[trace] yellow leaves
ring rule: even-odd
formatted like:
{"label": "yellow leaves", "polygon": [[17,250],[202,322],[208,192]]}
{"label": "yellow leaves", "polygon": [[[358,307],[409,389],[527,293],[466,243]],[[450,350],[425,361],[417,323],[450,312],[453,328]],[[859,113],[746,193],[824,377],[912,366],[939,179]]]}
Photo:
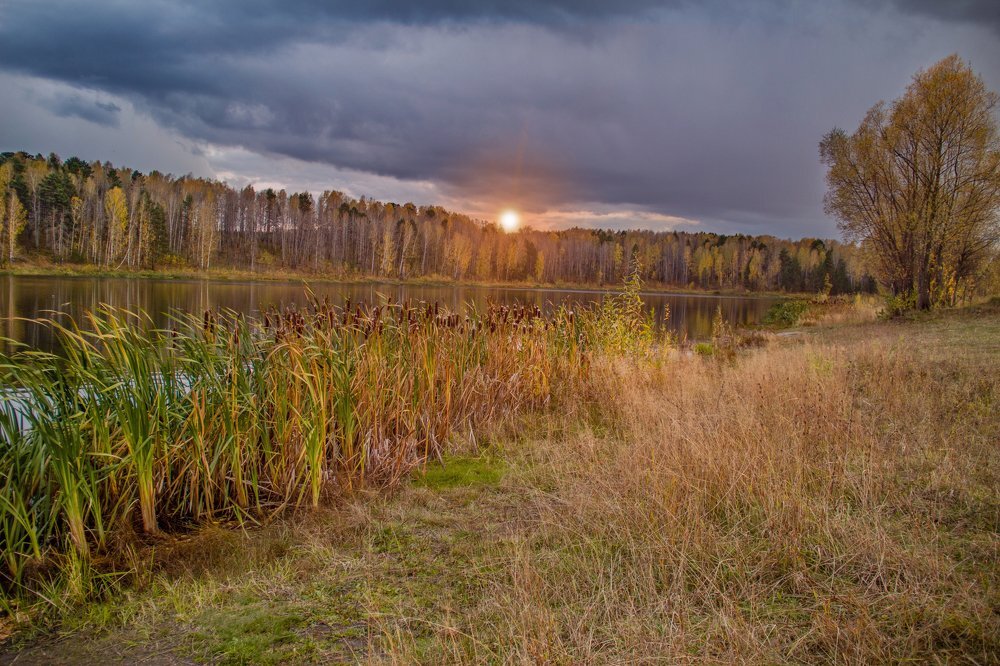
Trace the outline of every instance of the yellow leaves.
{"label": "yellow leaves", "polygon": [[74,224],[81,224],[82,214],[84,204],[83,199],[77,196],[72,196],[70,203],[70,208],[71,214]]}
{"label": "yellow leaves", "polygon": [[13,170],[11,162],[8,161],[0,166],[0,197],[3,197],[12,179]]}
{"label": "yellow leaves", "polygon": [[128,230],[128,207],[125,194],[120,187],[114,187],[107,191],[104,198],[104,208],[108,220],[109,238],[109,261],[114,257],[118,256],[121,247],[124,243]]}
{"label": "yellow leaves", "polygon": [[[823,163],[828,167],[826,210],[841,219],[840,227],[848,239],[861,241],[876,273],[895,294],[915,291],[919,308],[931,307],[934,296],[929,285],[936,284],[946,291],[952,276],[959,282],[975,275],[991,256],[998,231],[996,211],[1000,205],[1000,136],[992,111],[999,99],[960,57],[952,55],[916,75],[904,95],[887,106],[882,102],[873,107],[855,133],[848,135],[841,130],[830,131],[820,146]],[[933,267],[936,257],[951,265],[954,275],[947,274],[942,263]]]}
{"label": "yellow leaves", "polygon": [[22,231],[27,221],[27,215],[26,210],[21,203],[19,199],[14,193],[10,193],[7,204],[8,212],[7,220],[8,226],[8,230],[13,238]]}
{"label": "yellow leaves", "polygon": [[16,239],[23,229],[27,221],[27,211],[21,203],[16,193],[11,189],[0,190],[0,238],[4,238],[4,253],[8,262],[13,262]]}
{"label": "yellow leaves", "polygon": [[128,211],[126,198],[124,193],[120,187],[114,187],[106,192],[104,200],[105,211],[112,226],[123,233],[127,231],[128,221]]}
{"label": "yellow leaves", "polygon": [[44,160],[30,160],[25,163],[24,177],[34,197],[42,181],[49,172],[48,166]]}
{"label": "yellow leaves", "polygon": [[5,227],[7,212],[7,199],[11,196],[16,196],[12,192],[8,192],[8,187],[10,183],[12,175],[12,165],[8,162],[0,166],[0,237],[2,237],[2,233]]}

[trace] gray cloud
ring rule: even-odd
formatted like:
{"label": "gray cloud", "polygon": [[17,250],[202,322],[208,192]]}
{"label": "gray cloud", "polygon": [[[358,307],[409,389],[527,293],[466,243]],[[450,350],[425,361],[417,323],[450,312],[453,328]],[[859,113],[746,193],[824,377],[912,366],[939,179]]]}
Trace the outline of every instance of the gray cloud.
{"label": "gray cloud", "polygon": [[86,97],[79,93],[69,93],[61,92],[42,102],[45,106],[57,116],[66,118],[77,117],[99,125],[114,127],[118,126],[121,107],[112,102],[103,102],[97,99]]}
{"label": "gray cloud", "polygon": [[996,32],[1000,32],[1000,3],[995,0],[891,0],[891,4],[901,12],[912,13],[947,21],[966,22],[988,26]]}
{"label": "gray cloud", "polygon": [[[897,95],[914,71],[955,50],[970,58],[996,88],[1000,50],[990,31],[971,24],[973,9],[947,16],[915,6],[874,8],[851,1],[812,6],[784,3],[611,2],[560,0],[541,2],[312,2],[307,0],[197,3],[155,0],[147,3],[8,2],[0,8],[0,68],[115,96],[188,141],[242,148],[243,175],[262,172],[251,156],[284,157],[336,167],[345,179],[366,173],[383,177],[379,186],[402,181],[425,182],[457,206],[479,210],[510,204],[534,211],[579,209],[581,202],[642,211],[646,222],[658,215],[705,221],[720,230],[795,235],[835,233],[821,209],[822,173],[816,157],[816,141],[832,125],[851,126],[877,99]],[[57,115],[111,122],[119,113],[72,96],[47,105]],[[223,172],[241,177],[236,164],[229,162]]]}

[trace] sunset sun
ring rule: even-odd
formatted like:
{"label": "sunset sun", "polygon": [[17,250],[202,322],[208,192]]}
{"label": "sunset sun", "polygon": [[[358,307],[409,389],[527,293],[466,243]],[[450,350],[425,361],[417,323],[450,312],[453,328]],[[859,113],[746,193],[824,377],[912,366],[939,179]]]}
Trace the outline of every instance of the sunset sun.
{"label": "sunset sun", "polygon": [[513,210],[505,210],[500,216],[499,221],[503,229],[508,232],[512,232],[516,230],[520,223],[520,218],[518,213]]}

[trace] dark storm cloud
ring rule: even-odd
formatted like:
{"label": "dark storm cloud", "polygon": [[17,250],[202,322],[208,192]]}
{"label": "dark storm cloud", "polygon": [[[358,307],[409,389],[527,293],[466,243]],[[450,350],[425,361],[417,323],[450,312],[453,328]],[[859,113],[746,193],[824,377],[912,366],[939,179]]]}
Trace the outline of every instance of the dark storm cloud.
{"label": "dark storm cloud", "polygon": [[497,201],[540,209],[588,202],[600,206],[626,205],[653,214],[717,221],[721,228],[792,235],[833,231],[821,212],[822,184],[815,143],[834,124],[851,125],[874,100],[895,94],[913,71],[950,52],[971,48],[979,68],[999,51],[966,24],[991,20],[988,7],[966,3],[964,10],[935,10],[931,3],[906,2],[870,8],[865,0],[810,6],[775,1],[753,4],[722,0],[709,3],[581,0],[320,2],[316,0],[184,2],[0,2],[0,69],[67,83],[75,92],[41,102],[54,113],[110,125],[121,115],[94,93],[114,95],[187,139],[414,181],[431,182],[455,201]]}
{"label": "dark storm cloud", "polygon": [[78,93],[59,93],[41,103],[57,116],[64,117],[77,117],[99,125],[110,127],[118,126],[121,107],[112,102],[104,102],[84,96]]}
{"label": "dark storm cloud", "polygon": [[913,13],[948,21],[959,21],[979,24],[988,26],[996,32],[1000,32],[1000,3],[996,0],[892,0],[892,4],[898,9],[903,12]]}
{"label": "dark storm cloud", "polygon": [[193,60],[205,75],[206,59],[269,53],[288,44],[315,42],[336,43],[354,39],[358,26],[376,22],[418,26],[435,24],[462,25],[517,21],[590,33],[602,21],[618,18],[641,17],[656,9],[688,6],[692,0],[464,0],[375,0],[363,3],[356,0],[220,0],[213,2],[154,0],[139,2],[60,0],[12,0],[0,4],[0,62],[4,67],[80,83],[152,94],[179,87],[186,92],[211,92],[216,85],[200,83],[189,67]]}

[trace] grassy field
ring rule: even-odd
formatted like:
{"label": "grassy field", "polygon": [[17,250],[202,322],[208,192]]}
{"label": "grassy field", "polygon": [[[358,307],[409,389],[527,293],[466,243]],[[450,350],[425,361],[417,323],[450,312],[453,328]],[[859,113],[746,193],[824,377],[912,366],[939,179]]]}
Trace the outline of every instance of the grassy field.
{"label": "grassy field", "polygon": [[138,577],[91,602],[58,602],[41,617],[9,617],[2,662],[31,663],[302,663],[598,663],[667,662],[846,663],[955,661],[980,664],[1000,661],[1000,307],[995,304],[883,323],[844,307],[811,318],[818,325],[771,338],[762,347],[725,354],[610,355],[592,360],[587,381],[565,383],[546,405],[486,424],[474,438],[454,432],[441,463],[430,463],[393,491],[362,490],[265,525],[237,529],[209,525],[136,551]]}

